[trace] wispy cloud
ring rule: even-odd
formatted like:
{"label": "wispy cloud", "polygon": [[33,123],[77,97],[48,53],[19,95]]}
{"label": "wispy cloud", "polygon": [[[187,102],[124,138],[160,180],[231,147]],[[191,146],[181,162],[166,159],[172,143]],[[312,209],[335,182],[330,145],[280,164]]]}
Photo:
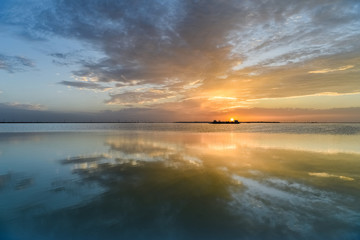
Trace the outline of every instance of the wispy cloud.
{"label": "wispy cloud", "polygon": [[334,72],[347,70],[352,68],[355,66],[353,65],[346,65],[348,66],[343,66],[338,68],[332,69],[328,68],[319,70],[310,71],[307,73],[317,73],[317,74]]}
{"label": "wispy cloud", "polygon": [[211,97],[207,100],[236,100],[238,99],[234,97],[230,97],[218,96],[213,96],[215,97]]}
{"label": "wispy cloud", "polygon": [[24,110],[46,110],[46,107],[40,104],[23,103],[13,102],[4,102],[6,103],[1,103],[1,105],[6,106],[12,108]]}
{"label": "wispy cloud", "polygon": [[177,96],[170,93],[164,92],[160,90],[155,91],[157,90],[150,91],[152,90],[144,92],[127,92],[119,94],[110,95],[111,97],[112,98],[105,103],[112,104],[118,104],[128,106],[145,105],[149,105],[158,104],[171,101],[171,100],[176,98]]}
{"label": "wispy cloud", "polygon": [[53,58],[52,62],[57,65],[64,66],[69,66],[77,64],[82,64],[83,60],[84,62],[84,58],[81,54],[81,51],[77,51],[75,52],[55,52],[48,55]]}
{"label": "wispy cloud", "polygon": [[2,54],[0,54],[0,70],[4,70],[10,73],[11,73],[28,70],[33,68],[35,67],[35,63],[31,60],[22,56],[10,56]]}
{"label": "wispy cloud", "polygon": [[355,179],[350,177],[338,175],[326,173],[327,172],[309,172],[308,174],[311,176],[327,178],[338,178],[345,181],[354,181]]}
{"label": "wispy cloud", "polygon": [[103,85],[93,82],[75,81],[62,81],[58,83],[66,86],[73,87],[74,87],[82,89],[101,90],[104,91],[110,89],[109,87],[101,86]]}

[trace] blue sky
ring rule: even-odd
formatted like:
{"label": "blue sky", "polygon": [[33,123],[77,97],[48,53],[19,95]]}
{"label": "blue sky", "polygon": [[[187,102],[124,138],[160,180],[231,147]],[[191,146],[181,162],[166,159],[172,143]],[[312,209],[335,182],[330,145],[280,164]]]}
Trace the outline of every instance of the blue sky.
{"label": "blue sky", "polygon": [[165,1],[35,0],[2,0],[0,6],[0,121],[51,121],[61,118],[71,121],[79,120],[86,121],[100,120],[105,121],[186,121],[237,118],[241,120],[325,121],[360,121],[360,1],[341,0],[331,1],[318,0],[306,1],[264,0],[197,1],[171,0]]}

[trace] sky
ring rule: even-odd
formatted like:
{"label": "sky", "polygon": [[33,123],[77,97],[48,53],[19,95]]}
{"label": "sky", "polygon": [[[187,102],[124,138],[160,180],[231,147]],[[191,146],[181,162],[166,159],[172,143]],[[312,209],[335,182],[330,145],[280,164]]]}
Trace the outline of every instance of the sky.
{"label": "sky", "polygon": [[360,122],[360,1],[355,0],[135,0],[0,0],[0,121],[161,121],[204,121],[236,119],[240,121],[311,121]]}

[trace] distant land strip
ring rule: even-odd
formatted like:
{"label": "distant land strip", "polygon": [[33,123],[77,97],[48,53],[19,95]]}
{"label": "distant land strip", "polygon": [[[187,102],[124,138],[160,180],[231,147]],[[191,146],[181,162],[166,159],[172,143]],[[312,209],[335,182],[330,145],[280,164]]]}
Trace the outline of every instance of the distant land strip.
{"label": "distant land strip", "polygon": [[[93,124],[100,123],[212,123],[212,121],[184,121],[170,122],[166,122],[154,121],[156,122],[148,121],[111,121],[113,122],[107,121],[103,121],[105,122],[99,121],[61,121],[63,122],[57,121],[52,122],[32,121],[18,121],[14,122],[8,121],[0,121],[0,124],[56,124],[70,124],[74,123],[85,124],[95,123]],[[293,124],[302,123],[310,123],[308,124],[317,123],[360,123],[360,122],[323,122],[319,121],[319,122],[315,121],[301,122],[289,122],[283,121],[285,122],[273,121],[239,121],[239,123],[295,123]]]}

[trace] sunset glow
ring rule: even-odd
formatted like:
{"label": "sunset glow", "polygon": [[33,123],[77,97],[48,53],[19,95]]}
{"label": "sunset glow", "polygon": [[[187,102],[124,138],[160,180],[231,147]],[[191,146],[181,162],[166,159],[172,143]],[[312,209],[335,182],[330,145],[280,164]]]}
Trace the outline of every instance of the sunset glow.
{"label": "sunset glow", "polygon": [[236,1],[156,1],[149,5],[147,1],[109,1],[91,0],[82,5],[77,1],[26,1],[6,0],[0,3],[0,101],[1,121],[199,121],[210,121],[214,119],[227,119],[231,116],[240,116],[247,121],[360,121],[360,47],[359,43],[360,25],[360,4],[358,0],[322,1]]}

